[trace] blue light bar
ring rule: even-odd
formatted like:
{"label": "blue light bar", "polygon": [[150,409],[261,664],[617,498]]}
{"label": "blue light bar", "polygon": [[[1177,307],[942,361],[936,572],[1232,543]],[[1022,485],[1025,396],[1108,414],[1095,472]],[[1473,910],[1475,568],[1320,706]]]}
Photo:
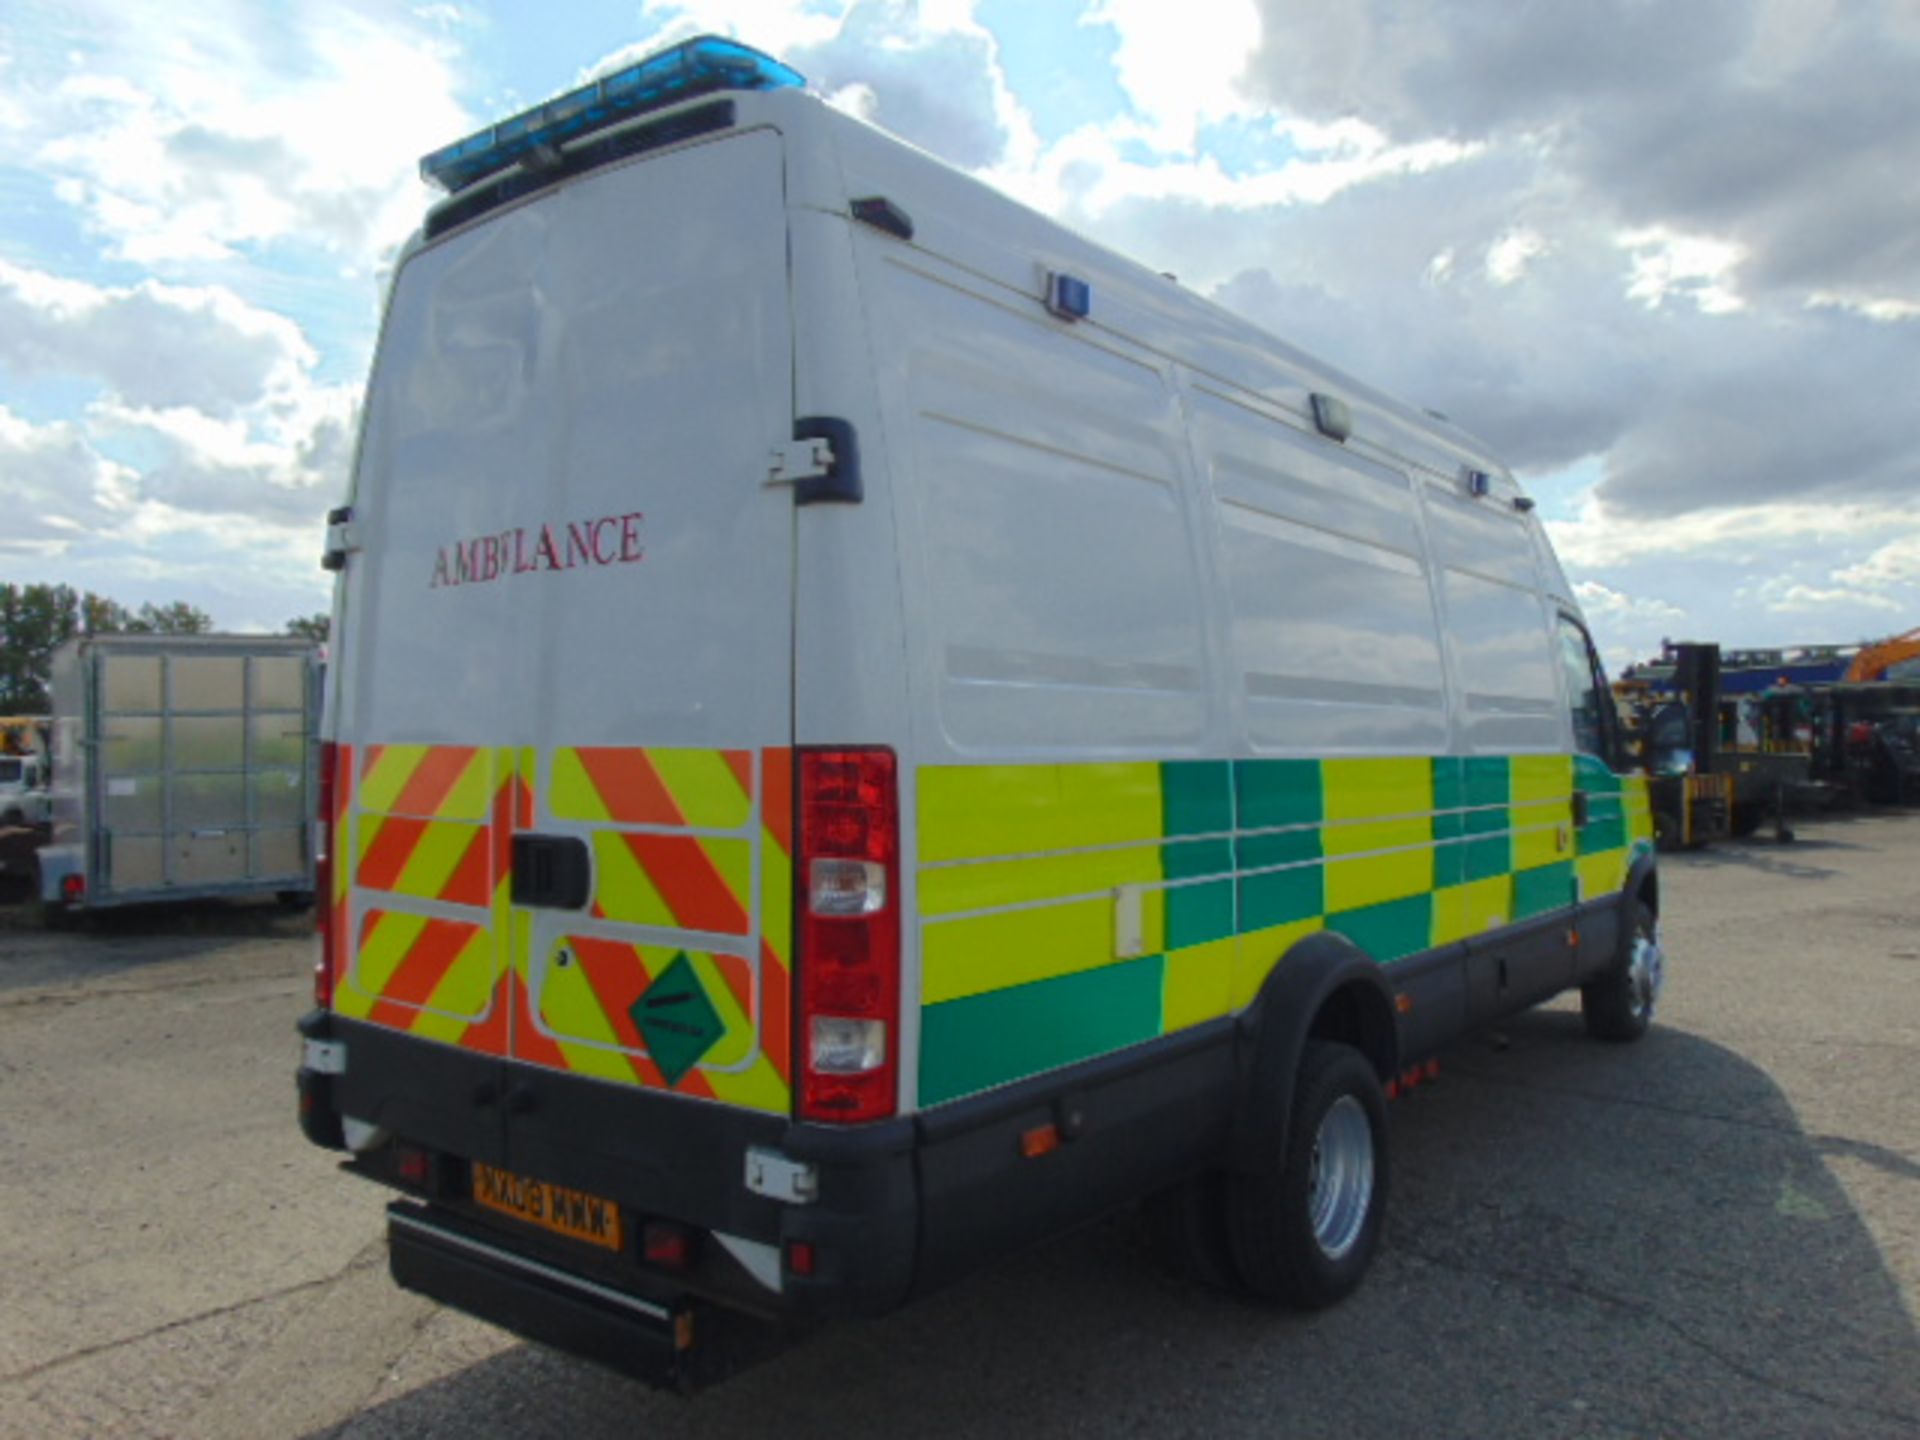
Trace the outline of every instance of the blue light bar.
{"label": "blue light bar", "polygon": [[536,151],[695,95],[720,90],[765,90],[806,84],[799,73],[755,49],[715,36],[703,36],[685,42],[512,117],[423,157],[420,163],[421,178],[452,193],[509,168]]}

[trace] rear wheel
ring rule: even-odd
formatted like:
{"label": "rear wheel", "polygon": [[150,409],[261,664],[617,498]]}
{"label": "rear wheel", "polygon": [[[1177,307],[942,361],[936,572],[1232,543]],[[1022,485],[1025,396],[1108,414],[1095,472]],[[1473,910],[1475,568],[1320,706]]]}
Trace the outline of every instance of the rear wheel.
{"label": "rear wheel", "polygon": [[1664,976],[1664,957],[1658,934],[1657,918],[1643,900],[1632,901],[1633,921],[1627,954],[1611,971],[1582,987],[1582,1015],[1588,1033],[1596,1038],[1616,1042],[1637,1041],[1651,1025]]}
{"label": "rear wheel", "polygon": [[1359,1285],[1377,1249],[1388,1191],[1389,1163],[1385,1108],[1378,1077],[1365,1057],[1350,1045],[1310,1041],[1295,1082],[1284,1157],[1277,1169],[1231,1177],[1227,1193],[1228,1230],[1238,1273],[1250,1292],[1296,1309],[1318,1309],[1341,1300]]}

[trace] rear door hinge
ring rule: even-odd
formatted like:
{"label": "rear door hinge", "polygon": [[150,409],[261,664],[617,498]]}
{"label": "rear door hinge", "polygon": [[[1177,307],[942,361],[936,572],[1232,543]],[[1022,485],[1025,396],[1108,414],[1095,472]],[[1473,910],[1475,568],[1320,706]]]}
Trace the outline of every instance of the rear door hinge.
{"label": "rear door hinge", "polygon": [[778,442],[772,446],[769,455],[768,484],[797,484],[802,481],[824,476],[831,472],[835,457],[831,444],[826,439],[817,437]]}
{"label": "rear door hinge", "polygon": [[834,417],[803,417],[795,420],[793,441],[774,444],[770,453],[768,484],[793,484],[795,505],[809,505],[822,502],[859,503],[863,496],[858,444],[854,428],[848,421]]}
{"label": "rear door hinge", "polygon": [[344,568],[347,556],[361,549],[357,526],[354,522],[352,506],[337,507],[328,513],[325,546],[321,562],[322,568],[329,571],[338,571]]}

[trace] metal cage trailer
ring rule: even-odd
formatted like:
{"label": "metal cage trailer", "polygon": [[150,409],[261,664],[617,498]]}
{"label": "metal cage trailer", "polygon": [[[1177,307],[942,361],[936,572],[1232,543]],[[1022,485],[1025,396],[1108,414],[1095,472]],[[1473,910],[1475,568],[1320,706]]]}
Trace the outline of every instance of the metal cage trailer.
{"label": "metal cage trailer", "polygon": [[285,637],[231,635],[116,635],[73,639],[59,648],[53,660],[53,830],[38,856],[38,893],[52,921],[120,905],[269,893],[291,904],[310,903],[314,887],[312,749],[320,686],[317,649],[308,641]]}

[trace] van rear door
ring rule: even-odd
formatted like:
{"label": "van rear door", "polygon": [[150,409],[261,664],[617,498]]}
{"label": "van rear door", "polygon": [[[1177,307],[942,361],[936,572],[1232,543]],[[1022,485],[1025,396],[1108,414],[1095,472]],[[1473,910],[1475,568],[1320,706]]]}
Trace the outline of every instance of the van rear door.
{"label": "van rear door", "polygon": [[[392,1102],[467,1153],[536,1170],[567,1127],[529,1096],[559,1073],[785,1114],[788,1109],[788,952],[793,522],[791,490],[768,483],[770,449],[794,427],[782,142],[762,129],[595,171],[452,233],[408,258],[396,281],[372,385],[353,502],[333,727],[346,797],[336,863],[352,867],[337,931],[339,1014],[469,1054],[466,1093],[427,1097],[394,1078]],[[380,1081],[361,1073],[346,1091],[378,1109]],[[480,1120],[473,1095],[517,1098]]]}

